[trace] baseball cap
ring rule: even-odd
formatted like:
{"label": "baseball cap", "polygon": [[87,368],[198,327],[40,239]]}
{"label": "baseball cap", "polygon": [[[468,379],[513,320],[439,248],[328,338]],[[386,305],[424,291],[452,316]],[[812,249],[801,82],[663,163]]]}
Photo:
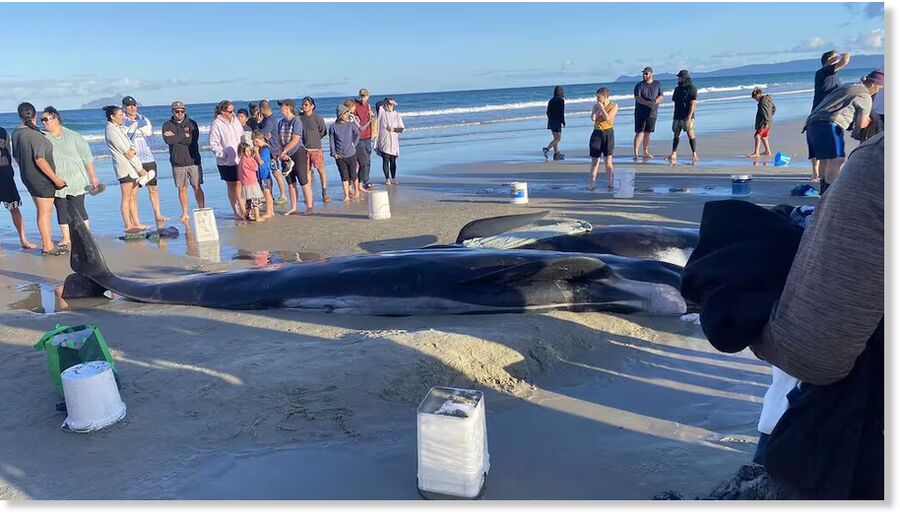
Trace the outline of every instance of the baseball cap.
{"label": "baseball cap", "polygon": [[678,72],[677,77],[682,78],[690,78],[689,71],[684,69]]}
{"label": "baseball cap", "polygon": [[125,106],[133,105],[137,105],[137,101],[131,96],[125,96],[122,100],[122,105]]}
{"label": "baseball cap", "polygon": [[301,102],[302,103],[308,102],[313,106],[315,106],[315,102],[313,98],[309,96],[304,96]]}
{"label": "baseball cap", "polygon": [[397,105],[398,104],[396,100],[392,97],[385,97],[384,102],[387,103],[392,103],[395,105]]}
{"label": "baseball cap", "polygon": [[349,108],[343,104],[339,104],[336,109],[336,115],[338,119],[344,114],[349,112]]}
{"label": "baseball cap", "polygon": [[277,101],[277,102],[279,106],[286,105],[292,108],[296,107],[295,101],[292,99],[285,99]]}
{"label": "baseball cap", "polygon": [[172,102],[171,107],[172,110],[177,109],[183,109],[185,108],[185,104],[181,101],[176,101]]}
{"label": "baseball cap", "polygon": [[864,77],[869,80],[875,84],[879,86],[884,86],[884,72],[882,68],[874,70]]}
{"label": "baseball cap", "polygon": [[642,72],[653,73],[653,71],[652,67],[646,66],[642,71]]}

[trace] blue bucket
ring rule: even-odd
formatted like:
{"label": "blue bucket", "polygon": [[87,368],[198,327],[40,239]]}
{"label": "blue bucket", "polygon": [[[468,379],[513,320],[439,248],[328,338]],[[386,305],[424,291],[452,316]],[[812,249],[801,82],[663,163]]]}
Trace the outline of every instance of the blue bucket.
{"label": "blue bucket", "polygon": [[786,166],[790,163],[791,159],[790,155],[784,154],[779,152],[775,154],[773,161],[774,166],[779,167]]}
{"label": "blue bucket", "polygon": [[752,188],[751,183],[752,179],[752,175],[731,175],[732,183],[732,196],[739,197],[746,197],[750,195]]}

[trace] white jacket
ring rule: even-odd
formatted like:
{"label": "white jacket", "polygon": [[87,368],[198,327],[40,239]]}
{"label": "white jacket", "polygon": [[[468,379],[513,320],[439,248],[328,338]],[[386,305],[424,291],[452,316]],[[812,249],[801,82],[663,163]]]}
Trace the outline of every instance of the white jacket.
{"label": "white jacket", "polygon": [[405,128],[401,115],[396,111],[388,111],[383,108],[379,110],[377,119],[378,127],[378,133],[376,143],[376,149],[380,152],[394,156],[399,156],[399,133],[387,130],[388,127],[395,128]]}
{"label": "white jacket", "polygon": [[243,134],[243,127],[235,115],[229,123],[222,115],[218,115],[211,124],[209,134],[209,145],[216,157],[217,165],[226,166],[236,166],[239,162],[239,157],[237,154],[237,147],[241,142],[241,138]]}
{"label": "white jacket", "polygon": [[119,126],[112,122],[108,122],[105,131],[105,138],[108,149],[112,157],[115,171],[118,179],[129,177],[136,179],[140,177],[139,171],[142,171],[142,164],[137,153],[131,159],[125,158],[125,153],[129,150],[136,150],[132,142],[128,137],[123,126]]}

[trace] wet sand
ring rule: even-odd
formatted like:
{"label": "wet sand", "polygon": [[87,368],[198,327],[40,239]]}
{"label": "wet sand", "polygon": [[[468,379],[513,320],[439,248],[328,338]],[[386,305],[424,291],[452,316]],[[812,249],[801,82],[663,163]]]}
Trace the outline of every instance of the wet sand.
{"label": "wet sand", "polygon": [[[417,499],[415,409],[431,385],[479,388],[485,392],[491,464],[486,499],[648,499],[667,488],[701,497],[753,456],[760,403],[769,379],[768,368],[748,352],[723,356],[708,345],[698,326],[676,318],[557,312],[538,314],[381,318],[275,310],[241,312],[103,300],[62,301],[54,288],[69,274],[67,259],[43,259],[5,246],[0,262],[0,374],[0,466],[0,499],[144,498]],[[607,192],[585,192],[587,158],[576,143],[563,139],[564,162],[545,162],[540,157],[440,166],[420,176],[401,177],[402,184],[392,189],[392,220],[369,221],[364,203],[329,207],[316,217],[284,217],[256,226],[220,221],[221,245],[197,249],[181,237],[170,242],[100,240],[111,269],[124,275],[151,278],[262,265],[271,260],[285,261],[453,242],[460,227],[472,219],[550,208],[553,218],[573,217],[599,224],[657,224],[697,228],[704,202],[718,197],[703,194],[703,187],[726,188],[733,173],[753,173],[753,201],[763,205],[816,203],[816,199],[789,197],[790,188],[808,179],[808,165],[779,169],[736,158],[749,147],[750,132],[701,137],[701,165],[669,167],[662,161],[670,134],[661,130],[652,151],[659,157],[648,165],[617,159],[617,165],[637,170],[637,190],[663,185],[691,188],[694,193],[636,193],[633,199],[614,199]],[[97,323],[114,352],[129,413],[123,422],[88,436],[63,432],[44,356],[30,347],[56,324]],[[797,122],[777,125],[778,150],[804,152]],[[525,206],[510,205],[503,182],[528,181],[531,201]]]}

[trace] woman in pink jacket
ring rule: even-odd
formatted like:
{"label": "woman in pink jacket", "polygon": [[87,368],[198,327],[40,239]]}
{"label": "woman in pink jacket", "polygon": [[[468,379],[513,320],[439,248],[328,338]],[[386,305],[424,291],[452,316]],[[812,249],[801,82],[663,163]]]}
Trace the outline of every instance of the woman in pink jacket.
{"label": "woman in pink jacket", "polygon": [[230,101],[224,100],[217,104],[215,111],[215,118],[210,126],[209,137],[209,145],[216,157],[217,166],[221,179],[226,182],[229,202],[234,214],[237,219],[242,219],[242,211],[240,203],[241,195],[241,186],[238,176],[238,169],[239,157],[237,151],[244,129],[234,113],[234,106]]}

